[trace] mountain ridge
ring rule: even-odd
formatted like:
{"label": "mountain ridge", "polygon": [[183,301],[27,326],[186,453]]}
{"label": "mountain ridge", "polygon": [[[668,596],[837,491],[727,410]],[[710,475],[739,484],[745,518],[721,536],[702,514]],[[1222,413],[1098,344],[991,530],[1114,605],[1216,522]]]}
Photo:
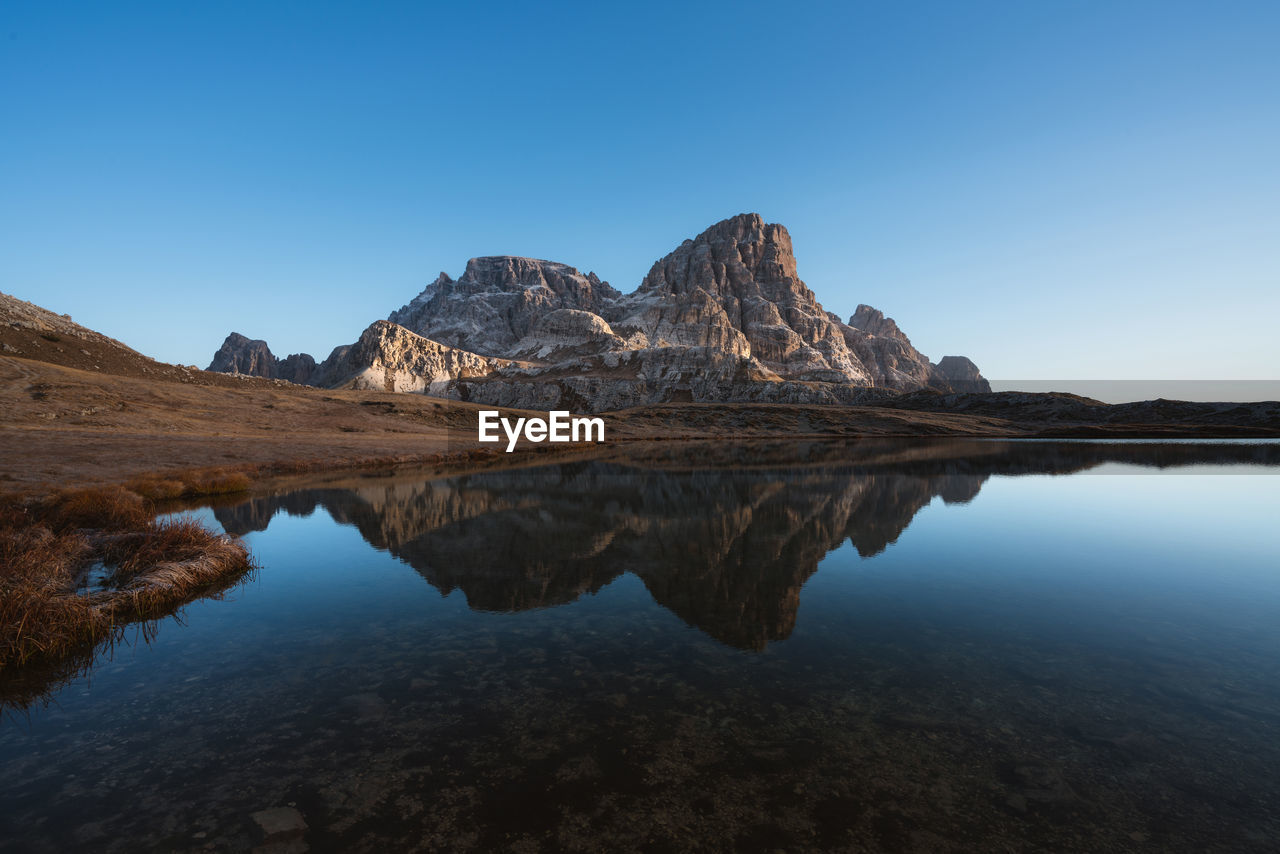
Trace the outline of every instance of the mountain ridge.
{"label": "mountain ridge", "polygon": [[[318,366],[306,353],[275,360],[265,342],[228,335],[208,369],[280,378],[331,388],[393,368],[385,387],[495,405],[529,408],[604,409],[663,402],[855,403],[880,394],[920,390],[988,392],[990,386],[968,357],[950,356],[935,364],[914,347],[892,319],[863,304],[846,323],[826,309],[798,275],[790,236],[785,227],[748,212],[719,221],[655,262],[636,289],[626,295],[595,275],[561,262],[507,255],[471,258],[458,280],[443,272],[416,297],[366,329],[357,345],[339,347]],[[391,323],[415,338],[391,332],[377,323]],[[378,340],[395,352],[378,351]]]}

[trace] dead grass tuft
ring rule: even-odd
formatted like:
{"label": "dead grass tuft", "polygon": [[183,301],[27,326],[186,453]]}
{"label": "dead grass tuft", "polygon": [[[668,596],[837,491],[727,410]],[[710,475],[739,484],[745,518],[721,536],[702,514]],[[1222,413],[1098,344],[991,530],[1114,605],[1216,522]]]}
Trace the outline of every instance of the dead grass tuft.
{"label": "dead grass tuft", "polygon": [[162,564],[183,563],[199,560],[206,553],[212,544],[209,530],[189,517],[181,519],[157,522],[144,531],[125,535],[109,541],[103,550],[104,559],[114,566],[112,580],[115,585],[122,585]]}
{"label": "dead grass tuft", "polygon": [[252,482],[248,474],[237,470],[213,469],[203,469],[180,473],[167,477],[155,475],[137,478],[128,483],[129,489],[152,501],[162,501],[185,498],[236,493],[246,491]]}
{"label": "dead grass tuft", "polygon": [[163,501],[179,498],[186,494],[188,486],[180,480],[155,477],[135,478],[127,484],[128,488],[149,501]]}
{"label": "dead grass tuft", "polygon": [[43,515],[46,521],[56,529],[90,528],[113,531],[138,528],[147,525],[152,516],[141,495],[121,487],[103,487],[64,492],[54,496],[50,507]]}
{"label": "dead grass tuft", "polygon": [[212,472],[197,472],[188,481],[188,495],[218,495],[245,491],[251,486],[251,481],[248,475],[239,471],[223,472],[214,471]]}
{"label": "dead grass tuft", "polygon": [[[164,617],[196,598],[215,595],[240,581],[254,568],[247,549],[240,541],[212,531],[190,518],[155,522],[147,503],[136,493],[119,487],[64,492],[43,503],[26,503],[14,498],[0,500],[0,671],[8,680],[16,665],[53,665],[90,660],[98,644],[113,642],[128,624]],[[88,593],[79,587],[85,571],[98,562],[108,571],[102,588]]]}

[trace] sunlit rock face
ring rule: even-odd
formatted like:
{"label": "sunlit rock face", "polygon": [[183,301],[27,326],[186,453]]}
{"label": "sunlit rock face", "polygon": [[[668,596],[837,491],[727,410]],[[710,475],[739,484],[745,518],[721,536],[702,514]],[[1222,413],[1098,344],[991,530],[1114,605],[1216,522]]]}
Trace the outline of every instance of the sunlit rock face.
{"label": "sunlit rock face", "polygon": [[[934,366],[887,317],[864,304],[846,323],[826,309],[799,277],[788,230],[755,214],[742,214],[717,223],[656,262],[635,291],[625,296],[595,275],[558,262],[510,256],[472,258],[457,281],[443,273],[410,302],[367,330],[356,344],[337,348],[326,362],[303,371],[313,385],[421,392],[491,405],[544,409],[563,408],[595,412],[663,402],[859,403],[867,400],[866,390],[898,392],[930,388],[946,391],[990,391],[974,364],[960,356]],[[264,342],[245,340],[216,357],[210,370],[279,372]],[[432,344],[420,343],[387,327],[399,328]]]}
{"label": "sunlit rock face", "polygon": [[389,316],[389,320],[425,337],[482,355],[508,357],[544,315],[566,309],[597,314],[620,294],[592,272],[584,275],[574,268],[557,262],[510,256],[471,258],[458,281],[443,273],[416,298]]}
{"label": "sunlit rock face", "polygon": [[758,214],[743,214],[718,223],[655,263],[635,293],[609,307],[610,319],[621,333],[634,328],[647,336],[651,346],[675,345],[714,346],[753,359],[781,378],[872,385],[875,380],[848,348],[838,322],[832,320],[798,276],[790,236],[782,225],[766,224]]}
{"label": "sunlit rock face", "polygon": [[338,348],[317,369],[318,384],[329,387],[342,387],[368,390],[443,394],[451,382],[461,378],[487,375],[505,364],[504,360],[492,359],[442,344],[415,334],[400,326],[386,321],[377,321],[367,328],[355,344]]}

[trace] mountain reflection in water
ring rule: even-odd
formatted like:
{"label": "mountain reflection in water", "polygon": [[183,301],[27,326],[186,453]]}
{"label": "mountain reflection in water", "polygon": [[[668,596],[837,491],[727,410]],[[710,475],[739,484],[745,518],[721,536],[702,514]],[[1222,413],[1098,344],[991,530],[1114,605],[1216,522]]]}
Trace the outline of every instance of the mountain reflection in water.
{"label": "mountain reflection in water", "polygon": [[687,452],[632,462],[584,462],[525,469],[491,471],[425,481],[420,477],[371,479],[351,485],[299,490],[214,509],[225,530],[238,535],[265,530],[278,512],[307,517],[322,507],[339,524],[355,526],[367,542],[409,564],[443,595],[460,589],[473,610],[510,612],[567,604],[629,572],[640,578],[656,602],[723,643],[755,651],[791,636],[803,586],[823,558],[847,540],[863,558],[877,555],[902,535],[918,512],[937,498],[948,504],[971,502],[990,476],[1083,472],[1110,462],[1159,467],[1196,465],[1280,465],[1280,445],[1265,443],[1211,444],[1054,443],[950,441],[915,444],[896,442],[733,447],[729,464],[749,460],[755,465],[717,468],[711,456],[703,469],[689,470]]}
{"label": "mountain reflection in water", "polygon": [[197,600],[139,644],[103,652],[86,675],[48,687],[49,698],[0,723],[0,848],[28,851],[486,851],[1091,852],[1274,852],[1280,835],[1280,740],[1279,444],[1002,442],[942,440],[740,446],[676,442],[593,460],[459,474],[415,471],[312,476],[251,499],[224,499],[195,511],[247,539],[262,570],[223,600]]}

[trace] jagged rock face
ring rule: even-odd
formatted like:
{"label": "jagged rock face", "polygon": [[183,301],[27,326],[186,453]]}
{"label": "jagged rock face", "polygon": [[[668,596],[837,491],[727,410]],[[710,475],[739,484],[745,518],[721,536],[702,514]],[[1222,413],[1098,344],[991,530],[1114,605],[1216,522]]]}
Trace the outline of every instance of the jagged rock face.
{"label": "jagged rock face", "polygon": [[860,304],[850,318],[848,325],[865,333],[870,336],[893,339],[910,346],[910,341],[901,331],[894,320],[885,316],[882,312],[866,304]]}
{"label": "jagged rock face", "polygon": [[655,403],[684,402],[843,404],[861,403],[884,395],[885,391],[844,383],[785,381],[752,359],[734,356],[710,347],[668,347],[655,349],[606,353],[596,358],[575,360],[576,368],[550,371],[527,365],[508,367],[492,377],[456,381],[450,387],[448,396],[475,403],[518,408],[545,409],[565,408],[585,412],[602,412]]}
{"label": "jagged rock face", "polygon": [[872,307],[862,304],[857,307],[846,328],[846,340],[879,380],[879,384],[897,390],[911,390],[929,386],[933,368],[927,357],[914,348],[906,335],[901,332],[895,321]]}
{"label": "jagged rock face", "polygon": [[948,356],[936,365],[914,347],[892,318],[865,304],[860,304],[849,321],[847,337],[852,348],[870,365],[885,387],[905,392],[927,387],[945,391],[991,392],[989,384],[972,361],[962,356]]}
{"label": "jagged rock face", "polygon": [[594,275],[560,263],[510,256],[472,258],[458,281],[443,273],[414,300],[368,330],[357,344],[336,349],[321,367],[300,356],[278,363],[263,342],[232,335],[209,369],[250,372],[330,386],[347,384],[435,394],[492,405],[601,411],[660,402],[852,403],[866,400],[868,390],[986,391],[986,384],[970,361],[955,357],[941,370],[916,349],[891,319],[863,304],[846,324],[825,309],[798,276],[789,233],[781,225],[765,223],[758,214],[743,214],[716,224],[657,262],[634,293],[624,296]]}
{"label": "jagged rock face", "polygon": [[301,385],[310,385],[317,366],[314,358],[310,354],[303,353],[299,354],[292,354],[280,361],[277,369],[279,378]]}
{"label": "jagged rock face", "polygon": [[233,331],[226,338],[206,370],[229,373],[237,373],[276,379],[278,360],[271,352],[266,341],[249,338]]}
{"label": "jagged rock face", "polygon": [[472,258],[461,277],[455,282],[444,272],[416,298],[389,317],[390,321],[438,342],[487,356],[507,356],[542,316],[561,309],[581,310],[598,314],[605,305],[618,297],[619,293],[592,273],[584,275],[574,268],[561,263],[511,256]]}
{"label": "jagged rock face", "polygon": [[751,357],[784,379],[875,384],[873,378],[849,349],[839,323],[832,320],[798,276],[790,236],[781,225],[764,223],[758,214],[745,214],[720,222],[654,264],[635,294],[606,309],[614,327],[621,334],[633,329],[647,336],[650,346],[685,345],[719,347],[738,355]]}
{"label": "jagged rock face", "polygon": [[310,384],[317,362],[308,354],[293,354],[282,360],[276,358],[264,340],[249,338],[233,331],[226,338],[206,370],[284,380],[299,384]]}
{"label": "jagged rock face", "polygon": [[528,334],[513,346],[514,356],[524,359],[555,363],[572,357],[627,349],[627,342],[616,334],[605,320],[592,312],[570,309],[559,309],[537,318]]}
{"label": "jagged rock face", "polygon": [[450,382],[459,378],[485,376],[506,364],[504,360],[491,359],[441,344],[413,333],[402,327],[386,321],[377,321],[367,328],[355,344],[337,348],[316,372],[316,384],[333,388],[340,387],[369,390],[442,394]]}

